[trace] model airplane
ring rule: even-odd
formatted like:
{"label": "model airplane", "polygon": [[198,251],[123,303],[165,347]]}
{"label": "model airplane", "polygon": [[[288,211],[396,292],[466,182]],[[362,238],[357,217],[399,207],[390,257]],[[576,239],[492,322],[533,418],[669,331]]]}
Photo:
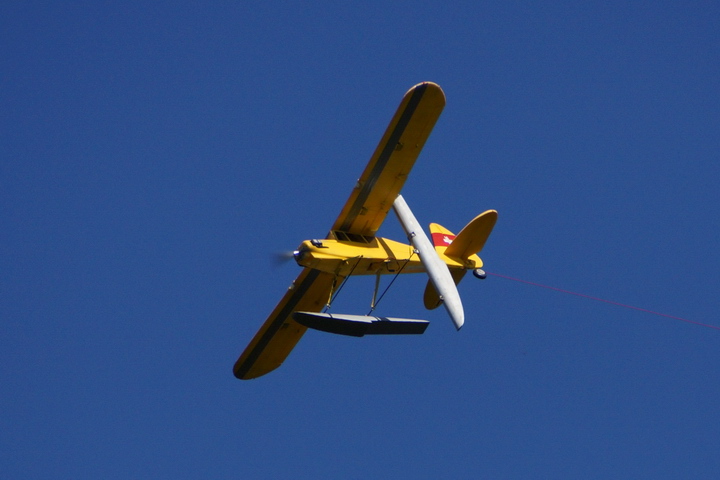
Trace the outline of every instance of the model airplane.
{"label": "model airplane", "polygon": [[[424,304],[429,309],[444,305],[457,329],[464,324],[464,312],[456,285],[470,269],[477,277],[484,278],[483,263],[477,254],[483,247],[497,220],[497,211],[489,210],[476,217],[456,236],[438,224],[430,224],[432,244],[405,201],[399,194],[420,152],[445,105],[445,95],[437,84],[426,82],[412,87],[405,95],[372,157],[326,238],[304,241],[293,254],[297,263],[304,268],[241,355],[234,366],[234,375],[240,379],[252,379],[263,375],[279,367],[308,328],[345,335],[362,336],[366,334],[419,334],[424,332],[428,322],[423,320],[322,313],[330,304],[336,291],[350,275],[376,275],[378,279],[372,303],[374,307],[380,275],[427,272],[429,279],[424,296]],[[410,245],[375,236],[380,227],[392,207],[408,237]]]}

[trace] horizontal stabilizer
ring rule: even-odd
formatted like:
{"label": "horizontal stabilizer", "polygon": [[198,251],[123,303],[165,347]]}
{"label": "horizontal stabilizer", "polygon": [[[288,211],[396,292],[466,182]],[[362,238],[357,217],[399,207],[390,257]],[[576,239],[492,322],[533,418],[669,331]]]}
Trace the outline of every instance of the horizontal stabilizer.
{"label": "horizontal stabilizer", "polygon": [[295,312],[292,319],[304,326],[318,330],[337,334],[360,337],[369,334],[423,334],[430,321],[424,320],[355,315],[305,312]]}
{"label": "horizontal stabilizer", "polygon": [[467,259],[472,255],[480,252],[484,246],[495,225],[498,215],[496,210],[489,210],[472,219],[451,242],[444,252],[446,256],[463,259]]}

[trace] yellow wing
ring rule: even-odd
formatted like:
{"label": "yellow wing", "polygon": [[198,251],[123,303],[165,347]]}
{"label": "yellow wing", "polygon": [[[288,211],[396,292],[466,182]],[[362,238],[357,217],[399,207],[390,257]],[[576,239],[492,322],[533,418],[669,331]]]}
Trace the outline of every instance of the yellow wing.
{"label": "yellow wing", "polygon": [[[429,135],[445,105],[445,97],[441,88],[434,83],[426,82],[412,87],[406,94],[366,168],[332,228],[332,232],[340,232],[348,236],[374,236],[392,206]],[[334,282],[343,279],[330,274],[307,268],[301,273],[257,333],[235,364],[234,373],[237,378],[248,379],[259,377],[279,367],[307,329],[291,319],[294,311],[320,312],[328,301]]]}
{"label": "yellow wing", "polygon": [[353,235],[374,236],[380,227],[402,187],[420,152],[431,132],[445,105],[445,97],[443,91],[437,84],[426,82],[412,87],[405,95],[367,166],[333,226],[332,231]]}
{"label": "yellow wing", "polygon": [[252,379],[263,375],[279,367],[305,332],[307,328],[294,321],[291,316],[294,311],[320,312],[327,304],[336,276],[309,268],[305,268],[291,286],[234,365],[234,375],[240,379]]}

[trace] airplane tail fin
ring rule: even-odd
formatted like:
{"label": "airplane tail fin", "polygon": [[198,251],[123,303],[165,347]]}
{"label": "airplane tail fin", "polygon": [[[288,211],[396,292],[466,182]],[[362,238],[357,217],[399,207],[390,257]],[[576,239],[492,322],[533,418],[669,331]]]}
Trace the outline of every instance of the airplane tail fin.
{"label": "airplane tail fin", "polygon": [[[462,263],[474,256],[482,250],[497,220],[498,215],[496,210],[489,210],[472,219],[457,236],[437,223],[429,224],[433,243],[437,252],[441,257],[445,256]],[[424,304],[427,309],[437,308],[442,302],[432,283],[428,282],[424,295]],[[460,282],[468,270],[451,269],[451,274],[456,286]],[[482,261],[477,257],[474,262],[477,269],[482,266]]]}

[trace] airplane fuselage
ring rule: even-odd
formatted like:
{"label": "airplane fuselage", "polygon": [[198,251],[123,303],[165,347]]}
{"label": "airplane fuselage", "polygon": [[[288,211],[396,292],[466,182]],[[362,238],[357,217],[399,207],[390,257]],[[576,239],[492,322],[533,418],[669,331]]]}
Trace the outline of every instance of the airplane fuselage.
{"label": "airplane fuselage", "polygon": [[[411,245],[380,237],[365,237],[355,239],[359,241],[330,239],[306,240],[298,248],[294,255],[296,262],[301,266],[307,267],[344,277],[351,275],[378,275],[404,273],[420,273],[426,271],[418,256]],[[482,262],[477,255],[473,255],[463,263],[461,259],[453,259],[438,252],[441,258],[451,270],[473,269],[482,267]]]}

